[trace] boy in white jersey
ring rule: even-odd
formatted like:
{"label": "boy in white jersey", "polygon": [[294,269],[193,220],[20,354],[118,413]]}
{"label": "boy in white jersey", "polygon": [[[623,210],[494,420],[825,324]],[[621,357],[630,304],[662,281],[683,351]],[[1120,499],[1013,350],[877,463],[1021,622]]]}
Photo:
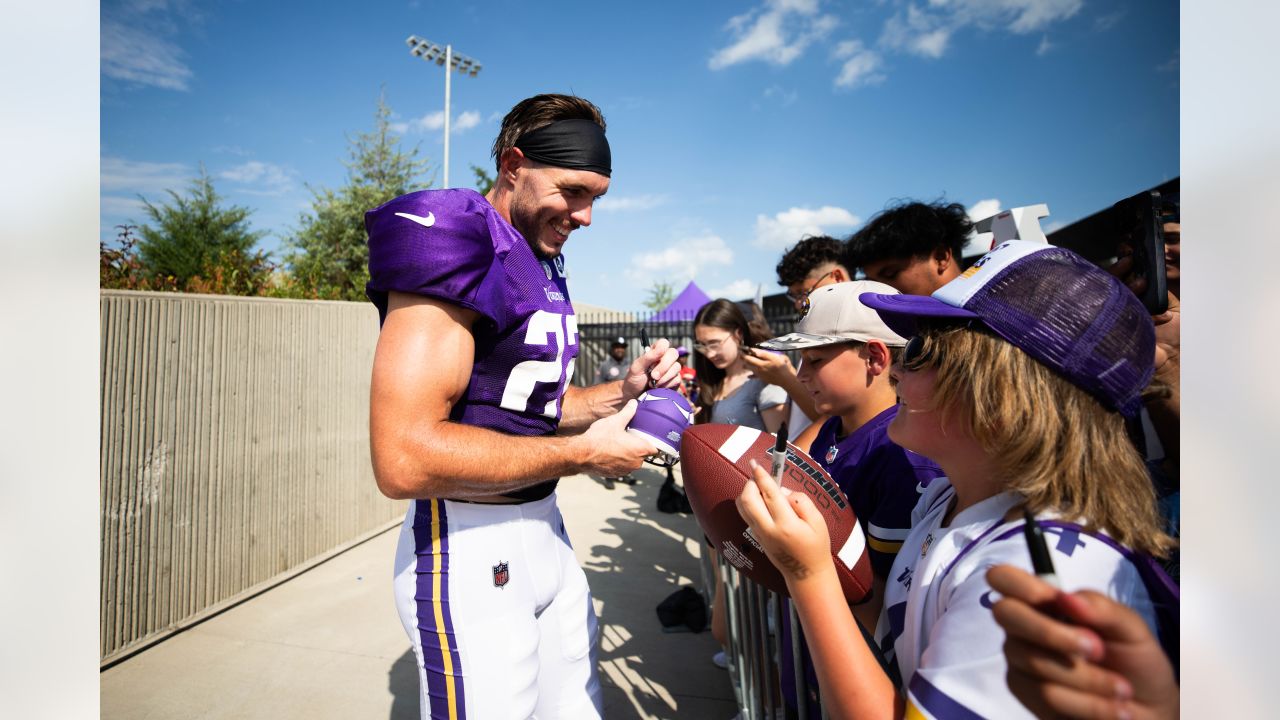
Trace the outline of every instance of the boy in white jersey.
{"label": "boy in white jersey", "polygon": [[1069,251],[1039,243],[1012,241],[999,245],[964,274],[929,296],[863,294],[860,298],[909,342],[893,372],[898,379],[899,411],[889,429],[890,439],[937,462],[947,475],[930,484],[913,513],[913,526],[893,565],[877,635],[900,673],[898,687],[881,673],[865,644],[847,641],[858,634],[835,577],[825,523],[801,493],[785,495],[762,470],[737,500],[740,512],[785,577],[811,645],[826,708],[832,717],[1030,717],[1006,686],[1003,635],[992,616],[993,594],[984,573],[997,563],[1032,569],[1022,537],[1024,509],[1033,513],[1046,535],[1063,589],[1093,588],[1135,609],[1151,626],[1166,608],[1153,605],[1157,580],[1149,557],[1168,553],[1173,541],[1163,533],[1143,463],[1123,433],[1123,417],[1137,412],[1154,363],[1154,331],[1138,299],[1108,274]]}

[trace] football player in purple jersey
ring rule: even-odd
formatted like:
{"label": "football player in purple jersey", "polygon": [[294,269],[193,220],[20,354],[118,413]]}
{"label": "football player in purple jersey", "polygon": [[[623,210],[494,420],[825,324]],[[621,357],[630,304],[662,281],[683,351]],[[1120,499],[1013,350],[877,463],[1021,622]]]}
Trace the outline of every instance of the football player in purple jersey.
{"label": "football player in purple jersey", "polygon": [[680,381],[675,349],[661,339],[633,362],[622,379],[584,389],[570,386],[578,344],[577,324],[566,283],[563,247],[572,232],[590,224],[593,202],[610,187],[611,160],[603,116],[592,103],[574,96],[540,95],[521,101],[506,116],[492,151],[497,163],[497,180],[486,197],[468,189],[421,191],[399,197],[366,213],[370,278],[366,293],[379,309],[382,327],[373,365],[370,414],[371,452],[378,488],[388,497],[412,500],[401,531],[395,567],[396,605],[418,661],[422,717],[599,717],[602,699],[595,664],[596,620],[584,574],[575,559],[555,500],[557,478],[582,472],[617,478],[637,469],[655,447],[624,429],[636,410],[635,398],[652,385],[671,388]]}

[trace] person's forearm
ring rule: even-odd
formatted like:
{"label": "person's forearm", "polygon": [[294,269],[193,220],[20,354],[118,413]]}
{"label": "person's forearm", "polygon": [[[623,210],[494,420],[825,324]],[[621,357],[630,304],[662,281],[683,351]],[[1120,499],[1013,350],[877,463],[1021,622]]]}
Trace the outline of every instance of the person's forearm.
{"label": "person's forearm", "polygon": [[814,664],[822,694],[824,708],[832,718],[894,718],[903,716],[903,705],[890,681],[861,637],[833,569],[827,569],[810,578],[789,584]]}
{"label": "person's forearm", "polygon": [[617,412],[625,403],[622,381],[613,381],[584,388],[573,386],[567,388],[561,403],[561,418],[558,429],[561,434],[573,434],[583,431],[596,420]]}
{"label": "person's forearm", "polygon": [[581,437],[517,436],[448,421],[422,423],[408,428],[377,434],[371,445],[375,474],[380,490],[389,497],[396,499],[440,497],[463,498],[507,493],[551,479],[580,472],[591,453]]}

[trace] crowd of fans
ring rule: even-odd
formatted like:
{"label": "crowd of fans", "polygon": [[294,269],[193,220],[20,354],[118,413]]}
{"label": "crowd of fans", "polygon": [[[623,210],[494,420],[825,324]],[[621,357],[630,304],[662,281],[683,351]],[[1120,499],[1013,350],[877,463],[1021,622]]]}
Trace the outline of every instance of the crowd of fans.
{"label": "crowd of fans", "polygon": [[[1016,717],[1177,717],[1177,621],[1179,227],[1176,217],[1164,217],[1170,309],[1152,317],[1126,285],[1136,290],[1125,258],[1104,269],[1063,248],[1030,241],[1003,242],[970,267],[962,256],[974,226],[960,204],[905,202],[881,212],[850,238],[807,237],[786,251],[776,269],[801,319],[794,333],[771,339],[767,326],[726,299],[711,301],[698,312],[694,324],[699,421],[734,423],[773,432],[789,417],[792,441],[827,469],[849,499],[866,537],[874,571],[874,589],[859,605],[847,605],[832,568],[825,523],[801,493],[785,494],[762,469],[738,498],[738,509],[785,578],[803,630],[798,656],[787,636],[780,641],[782,695],[790,718],[804,705],[810,717]],[[1056,578],[1033,566],[1021,532],[1030,522],[1048,537]],[[717,586],[712,627],[724,645],[723,587]]]}

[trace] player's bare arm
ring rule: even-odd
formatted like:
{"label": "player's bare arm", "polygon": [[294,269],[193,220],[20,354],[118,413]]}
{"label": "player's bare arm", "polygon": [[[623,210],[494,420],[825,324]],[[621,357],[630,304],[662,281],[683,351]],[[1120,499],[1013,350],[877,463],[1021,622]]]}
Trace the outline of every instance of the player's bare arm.
{"label": "player's bare arm", "polygon": [[499,495],[565,475],[587,471],[613,477],[636,469],[654,448],[624,430],[634,410],[634,403],[576,436],[523,437],[451,422],[449,413],[468,385],[474,354],[474,340],[471,329],[476,313],[432,298],[392,292],[375,355],[370,400],[370,442],[375,477],[383,494],[396,499],[437,497],[474,498]]}
{"label": "player's bare arm", "polygon": [[571,387],[567,388],[562,402],[561,433],[568,434],[579,432],[597,420],[618,412],[628,400],[634,399],[651,387],[675,388],[680,382],[680,369],[677,352],[666,339],[661,339],[632,362],[624,379],[585,388]]}

